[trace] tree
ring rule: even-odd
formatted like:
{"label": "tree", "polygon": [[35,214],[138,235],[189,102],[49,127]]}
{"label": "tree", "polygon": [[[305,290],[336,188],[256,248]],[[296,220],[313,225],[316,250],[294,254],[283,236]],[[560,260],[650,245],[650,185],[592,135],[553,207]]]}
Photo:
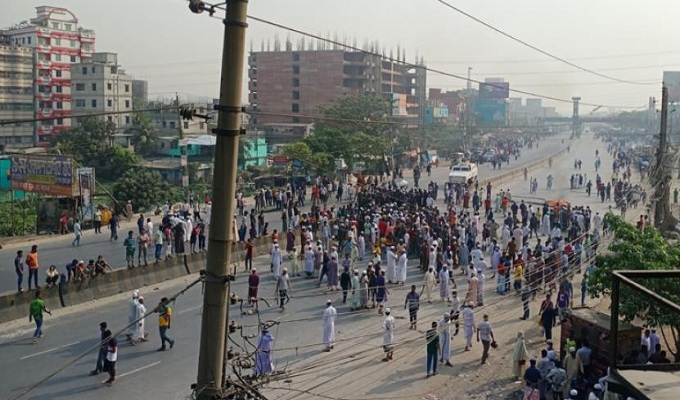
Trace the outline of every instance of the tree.
{"label": "tree", "polygon": [[175,197],[174,193],[171,193],[171,187],[161,176],[158,172],[152,171],[142,167],[135,167],[127,170],[114,184],[112,190],[114,197],[120,201],[126,201],[131,200],[134,207],[138,210],[148,210],[152,207],[169,200]]}
{"label": "tree", "polygon": [[[607,214],[603,222],[609,225],[613,235],[613,240],[606,253],[597,257],[595,262],[597,267],[588,281],[588,291],[591,297],[611,295],[612,272],[619,270],[675,270],[680,263],[680,243],[668,243],[656,228],[650,227],[641,230],[612,214]],[[627,322],[637,318],[644,320],[647,325],[658,327],[671,353],[678,359],[680,355],[677,350],[680,346],[680,316],[654,304],[649,299],[622,285],[619,297],[619,312]],[[636,281],[658,294],[676,303],[680,303],[680,279],[642,279]]]}
{"label": "tree", "polygon": [[153,125],[151,120],[147,114],[139,112],[135,114],[132,119],[132,126],[126,130],[126,133],[132,134],[132,144],[134,145],[136,153],[137,153],[144,157],[152,155],[156,153],[156,146],[159,136],[159,132]]}

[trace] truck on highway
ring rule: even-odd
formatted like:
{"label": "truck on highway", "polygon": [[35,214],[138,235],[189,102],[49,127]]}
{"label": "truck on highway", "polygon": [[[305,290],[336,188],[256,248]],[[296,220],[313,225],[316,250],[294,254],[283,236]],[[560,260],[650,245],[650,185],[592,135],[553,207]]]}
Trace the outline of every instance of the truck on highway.
{"label": "truck on highway", "polygon": [[450,172],[448,176],[449,183],[462,184],[470,184],[476,180],[478,176],[478,169],[476,164],[466,160],[462,160],[454,164],[452,164]]}

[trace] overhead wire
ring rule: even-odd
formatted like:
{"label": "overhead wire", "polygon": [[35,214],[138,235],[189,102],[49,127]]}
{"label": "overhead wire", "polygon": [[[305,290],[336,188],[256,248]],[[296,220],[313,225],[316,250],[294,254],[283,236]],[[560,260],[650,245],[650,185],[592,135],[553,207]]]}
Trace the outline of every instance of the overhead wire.
{"label": "overhead wire", "polygon": [[622,79],[601,73],[574,63],[531,44],[494,26],[480,19],[444,0],[434,0],[437,2],[492,30],[497,33],[502,35],[520,44],[546,56],[582,71],[602,78],[628,84],[639,85],[649,85],[654,83],[633,81]]}

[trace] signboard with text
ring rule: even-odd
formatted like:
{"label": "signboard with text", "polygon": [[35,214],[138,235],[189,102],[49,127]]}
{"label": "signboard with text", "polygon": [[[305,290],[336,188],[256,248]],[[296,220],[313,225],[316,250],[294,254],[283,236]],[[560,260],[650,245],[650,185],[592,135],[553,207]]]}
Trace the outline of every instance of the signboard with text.
{"label": "signboard with text", "polygon": [[74,195],[74,186],[75,182],[73,161],[71,157],[58,155],[13,155],[11,159],[10,176],[11,188],[15,190],[22,190],[28,192],[57,196],[66,196],[70,197]]}
{"label": "signboard with text", "polygon": [[488,83],[479,83],[479,98],[484,99],[507,99],[509,96],[509,82],[490,82]]}

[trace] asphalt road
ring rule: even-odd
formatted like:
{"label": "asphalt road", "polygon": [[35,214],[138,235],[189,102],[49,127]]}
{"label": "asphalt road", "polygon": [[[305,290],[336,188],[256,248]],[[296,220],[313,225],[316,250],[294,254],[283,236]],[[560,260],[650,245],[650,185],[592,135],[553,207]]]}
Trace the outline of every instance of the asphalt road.
{"label": "asphalt road", "polygon": [[[380,397],[421,399],[432,388],[454,378],[463,379],[479,369],[480,347],[475,344],[471,352],[463,352],[460,334],[453,340],[452,355],[453,368],[441,368],[439,376],[425,380],[425,353],[422,332],[408,330],[407,314],[401,306],[409,285],[423,282],[416,263],[411,261],[406,287],[390,287],[390,305],[397,320],[395,361],[381,364],[382,318],[373,310],[367,314],[350,313],[347,306],[340,304],[338,292],[329,293],[315,287],[313,282],[299,278],[293,278],[292,299],[285,312],[262,306],[261,318],[282,321],[271,331],[276,338],[274,355],[277,368],[297,372],[289,383],[271,382],[263,393],[270,399],[296,399],[319,398],[299,391],[352,399]],[[173,327],[168,333],[178,344],[167,352],[156,352],[159,342],[155,319],[152,315],[146,322],[150,342],[134,347],[124,345],[119,349],[118,383],[110,388],[103,385],[104,376],[89,377],[88,372],[95,366],[96,350],[90,353],[26,395],[25,399],[144,399],[186,399],[196,376],[201,312],[201,291],[198,285],[181,297],[174,306]],[[98,342],[98,322],[105,320],[115,329],[121,328],[127,321],[128,296],[119,295],[63,310],[56,310],[53,317],[47,316],[45,322],[45,337],[36,344],[31,344],[32,325],[27,320],[0,324],[0,367],[3,371],[0,398],[9,399],[65,365]],[[586,132],[582,141],[572,144],[571,154],[557,159],[552,170],[537,171],[541,188],[537,196],[544,198],[562,198],[602,212],[610,205],[589,197],[581,190],[568,190],[575,155],[583,159],[583,171],[594,178],[593,164],[595,148],[599,148],[603,158],[602,176],[609,176],[611,164],[609,155],[603,153],[605,145],[594,145]],[[532,322],[519,321],[521,306],[518,300],[495,295],[495,282],[487,278],[485,306],[475,312],[479,321],[482,313],[489,313],[501,349],[492,355],[490,362],[506,375],[510,374],[510,362],[500,358],[501,351],[510,351],[517,331],[535,326]],[[322,314],[327,297],[332,299],[338,310],[337,342],[333,353],[322,353]],[[189,277],[141,289],[149,309],[162,297],[172,295],[191,281]],[[419,317],[421,330],[448,309],[443,303],[423,304]],[[232,318],[245,326],[244,334],[256,334],[256,315],[239,315],[237,309],[232,308]],[[528,183],[519,178],[503,184],[503,188],[510,188],[517,200],[528,193]],[[260,296],[271,298],[274,294],[273,281],[267,272],[262,274]],[[243,297],[246,289],[244,276],[239,276],[233,290]],[[545,178],[550,172],[555,178],[554,191],[544,191]],[[262,257],[255,261],[259,271],[268,271],[268,262]],[[458,277],[459,293],[465,294],[466,284]],[[244,341],[236,335],[236,342],[243,346]]]}
{"label": "asphalt road", "polygon": [[[16,277],[13,265],[17,250],[22,249],[26,255],[32,244],[38,244],[39,248],[40,263],[39,284],[44,286],[45,272],[48,266],[52,264],[56,265],[61,273],[66,273],[65,265],[75,259],[87,261],[102,255],[114,269],[125,267],[125,251],[122,243],[128,229],[137,232],[136,217],[130,222],[121,222],[118,241],[109,241],[110,231],[106,228],[102,229],[103,234],[96,234],[91,230],[85,231],[81,239],[81,247],[72,247],[73,234],[69,234],[61,236],[45,236],[30,242],[18,242],[4,246],[0,252],[0,293],[16,291]],[[511,169],[518,168],[555,153],[566,146],[561,140],[569,135],[561,134],[542,141],[539,148],[530,150],[525,149],[520,159],[503,165],[501,170],[495,170],[487,163],[479,166],[479,177],[480,181]],[[421,187],[431,181],[439,182],[440,186],[448,179],[448,162],[443,166],[432,169],[432,177],[422,174],[421,181]],[[270,224],[271,229],[281,229],[280,212],[267,212],[264,219]],[[405,171],[405,178],[412,184],[411,171]],[[25,272],[24,288],[27,288],[28,271]],[[161,220],[155,216],[153,224],[158,224]],[[153,249],[149,254],[149,259],[153,260]],[[302,210],[309,210],[308,206]]]}

